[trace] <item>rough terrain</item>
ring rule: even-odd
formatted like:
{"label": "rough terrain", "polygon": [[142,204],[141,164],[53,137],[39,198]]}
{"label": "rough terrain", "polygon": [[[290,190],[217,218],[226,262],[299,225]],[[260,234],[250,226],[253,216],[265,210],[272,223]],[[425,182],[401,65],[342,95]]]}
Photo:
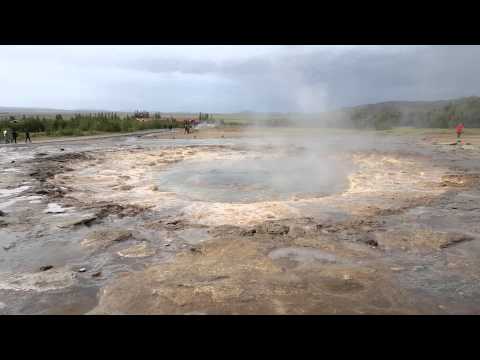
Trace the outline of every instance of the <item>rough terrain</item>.
{"label": "rough terrain", "polygon": [[[480,312],[480,240],[480,137],[467,137],[468,145],[447,145],[452,139],[443,135],[400,135],[289,129],[240,131],[233,129],[208,129],[188,135],[170,132],[109,138],[0,147],[0,158],[3,164],[0,181],[0,314],[475,314]],[[210,178],[199,178],[187,171],[200,164],[214,169],[216,164],[249,160],[256,165],[273,158],[280,160],[275,164],[293,178],[301,160],[316,169],[309,177],[331,178],[331,183],[339,186],[326,191],[306,191],[300,175],[297,184],[271,182],[274,186],[291,191],[280,197],[256,186],[255,176],[263,176],[260,167],[245,178],[211,188]],[[219,197],[233,195],[250,201],[220,201]],[[283,158],[298,157],[299,162],[286,163]],[[285,176],[281,170],[268,169],[280,177]],[[246,195],[258,194],[258,202]],[[170,173],[174,180],[165,184]]]}

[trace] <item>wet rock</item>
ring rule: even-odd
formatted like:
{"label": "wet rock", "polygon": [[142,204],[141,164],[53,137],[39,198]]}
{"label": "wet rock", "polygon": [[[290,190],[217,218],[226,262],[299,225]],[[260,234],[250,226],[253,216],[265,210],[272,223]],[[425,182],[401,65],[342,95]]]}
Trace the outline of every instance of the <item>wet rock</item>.
{"label": "wet rock", "polygon": [[[241,235],[244,230],[245,231],[248,231],[237,226],[231,225],[220,225],[213,228],[208,231],[211,235],[215,237],[220,236],[232,236]],[[241,236],[247,236],[246,234]]]}
{"label": "wet rock", "polygon": [[65,213],[66,210],[59,205],[55,203],[49,203],[46,210],[44,212],[48,214],[54,214]]}
{"label": "wet rock", "polygon": [[133,236],[132,232],[128,230],[123,230],[105,229],[103,230],[98,230],[94,231],[87,236],[81,243],[81,245],[86,247],[101,248],[106,248],[111,245],[115,243],[125,241],[131,239]]}
{"label": "wet rock", "polygon": [[290,229],[289,226],[285,225],[275,222],[268,222],[264,224],[265,231],[267,234],[278,235],[287,235]]}
{"label": "wet rock", "polygon": [[47,271],[53,268],[53,266],[51,265],[44,265],[46,266],[42,266],[38,269],[43,272],[43,271]]}
{"label": "wet rock", "polygon": [[15,247],[17,245],[15,244],[17,243],[13,242],[11,243],[10,243],[6,245],[3,246],[3,248],[6,252],[7,251]]}
{"label": "wet rock", "polygon": [[151,256],[155,254],[155,251],[147,246],[147,244],[138,244],[123,250],[119,251],[117,255],[128,258],[138,258]]}
{"label": "wet rock", "polygon": [[306,231],[304,228],[296,226],[295,226],[291,228],[289,232],[289,236],[296,238],[297,237],[301,237],[306,235]]}
{"label": "wet rock", "polygon": [[423,271],[427,269],[427,267],[423,265],[419,265],[421,266],[415,266],[414,265],[413,270],[418,272],[419,271]]}
{"label": "wet rock", "polygon": [[240,231],[240,235],[243,236],[254,236],[256,233],[256,229],[252,228],[254,229],[244,229]]}
{"label": "wet rock", "polygon": [[174,219],[176,220],[173,220],[166,222],[164,227],[168,230],[178,230],[182,229],[186,227],[186,223],[184,220],[178,219]]}
{"label": "wet rock", "polygon": [[474,237],[465,234],[461,234],[453,233],[454,234],[449,234],[448,239],[443,243],[440,246],[441,250],[457,244],[468,241],[474,240]]}
{"label": "wet rock", "polygon": [[6,213],[1,210],[0,211],[0,217],[3,217],[7,215]]}
{"label": "wet rock", "polygon": [[95,213],[99,218],[103,218],[112,215],[116,215],[120,218],[127,217],[134,217],[144,212],[147,209],[136,205],[127,205],[123,206],[118,204],[107,204],[105,205],[96,206],[99,210]]}
{"label": "wet rock", "polygon": [[76,218],[75,218],[59,225],[56,225],[60,228],[66,228],[73,227],[81,225],[87,225],[87,226],[97,219],[97,217],[98,216],[89,214],[90,215],[86,215]]}
{"label": "wet rock", "polygon": [[330,253],[320,250],[314,248],[300,247],[286,247],[284,248],[279,248],[272,251],[268,255],[271,259],[276,260],[284,258],[290,259],[299,262],[304,262],[319,261],[325,263],[333,263],[337,262],[336,256]]}
{"label": "wet rock", "polygon": [[202,252],[200,248],[198,247],[191,247],[190,250],[192,253],[201,254]]}
{"label": "wet rock", "polygon": [[40,292],[54,290],[68,287],[73,285],[74,281],[73,273],[64,269],[52,269],[49,271],[44,271],[33,273],[0,273],[0,290],[27,291],[36,291]]}
{"label": "wet rock", "polygon": [[367,234],[357,239],[358,242],[365,244],[372,247],[378,247],[378,243],[373,234],[367,233]]}

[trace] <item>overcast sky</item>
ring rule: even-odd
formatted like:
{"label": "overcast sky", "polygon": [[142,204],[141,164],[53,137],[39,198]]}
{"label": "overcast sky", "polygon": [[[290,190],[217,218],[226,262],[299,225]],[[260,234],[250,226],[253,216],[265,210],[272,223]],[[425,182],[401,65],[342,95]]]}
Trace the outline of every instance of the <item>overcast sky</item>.
{"label": "overcast sky", "polygon": [[170,112],[180,111],[197,112],[276,111],[295,111],[315,112],[339,107],[394,100],[439,100],[480,94],[480,46],[0,46],[0,106],[39,107],[70,109],[144,110]]}

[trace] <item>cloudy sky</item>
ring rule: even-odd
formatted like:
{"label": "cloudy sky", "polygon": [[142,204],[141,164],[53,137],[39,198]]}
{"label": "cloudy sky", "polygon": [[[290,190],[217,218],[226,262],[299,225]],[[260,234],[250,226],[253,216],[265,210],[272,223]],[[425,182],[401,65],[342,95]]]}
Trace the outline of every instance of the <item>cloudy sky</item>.
{"label": "cloudy sky", "polygon": [[439,100],[480,94],[480,46],[216,46],[164,46],[0,46],[0,106],[41,107],[71,109],[144,110],[170,112],[179,111],[199,112],[274,111],[295,111],[315,112],[339,107],[394,100]]}

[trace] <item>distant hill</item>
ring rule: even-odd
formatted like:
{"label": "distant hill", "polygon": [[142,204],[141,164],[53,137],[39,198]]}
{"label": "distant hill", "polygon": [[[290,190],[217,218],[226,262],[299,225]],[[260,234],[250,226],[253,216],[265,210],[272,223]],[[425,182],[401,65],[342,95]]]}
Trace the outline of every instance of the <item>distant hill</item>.
{"label": "distant hill", "polygon": [[386,129],[394,127],[406,126],[424,128],[447,128],[452,127],[460,122],[464,122],[466,127],[480,127],[480,97],[474,96],[450,100],[430,101],[392,101],[380,103],[363,105],[339,109],[339,110],[320,114],[316,120],[320,124],[328,126],[337,126],[361,128],[369,128]]}

